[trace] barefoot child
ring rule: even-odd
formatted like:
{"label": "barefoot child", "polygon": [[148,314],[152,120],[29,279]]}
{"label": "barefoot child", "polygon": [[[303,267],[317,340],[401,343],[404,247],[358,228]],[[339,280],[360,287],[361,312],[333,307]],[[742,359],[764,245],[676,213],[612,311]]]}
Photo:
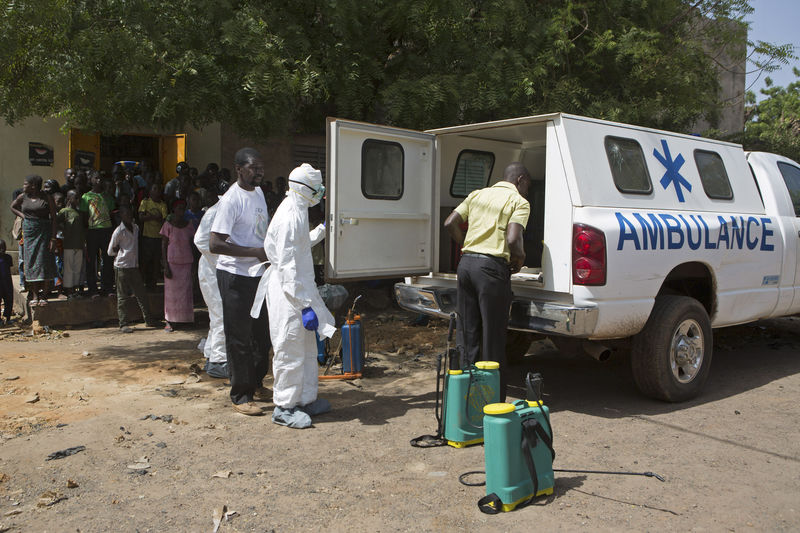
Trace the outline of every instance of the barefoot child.
{"label": "barefoot child", "polygon": [[81,282],[85,274],[85,263],[86,229],[79,209],[79,192],[75,189],[67,191],[66,200],[66,207],[58,211],[57,218],[59,228],[63,238],[63,290],[69,300],[79,296]]}

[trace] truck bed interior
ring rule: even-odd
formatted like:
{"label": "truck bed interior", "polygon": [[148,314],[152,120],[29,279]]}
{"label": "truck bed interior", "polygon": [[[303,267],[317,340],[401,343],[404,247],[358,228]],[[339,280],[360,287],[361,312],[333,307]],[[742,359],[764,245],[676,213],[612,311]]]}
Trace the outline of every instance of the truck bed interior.
{"label": "truck bed interior", "polygon": [[545,191],[547,121],[539,120],[535,122],[512,121],[508,124],[485,126],[477,125],[449,128],[433,131],[438,134],[439,173],[441,180],[439,226],[439,273],[455,273],[460,255],[458,248],[443,229],[443,222],[456,206],[472,191],[501,181],[504,168],[512,162],[522,162],[529,171],[533,179],[528,196],[532,211],[524,234],[526,257],[525,266],[535,273],[542,265]]}

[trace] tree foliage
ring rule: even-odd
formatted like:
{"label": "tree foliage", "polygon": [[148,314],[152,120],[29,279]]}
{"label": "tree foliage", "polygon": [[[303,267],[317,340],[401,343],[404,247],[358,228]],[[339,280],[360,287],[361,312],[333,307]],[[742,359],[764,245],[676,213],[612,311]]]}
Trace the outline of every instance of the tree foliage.
{"label": "tree foliage", "polygon": [[[562,111],[681,131],[702,116],[713,121],[721,106],[717,73],[719,53],[744,54],[746,39],[744,17],[753,11],[746,0],[279,0],[4,0],[0,20],[0,112],[9,123],[33,115],[58,117],[68,125],[111,132],[140,127],[178,128],[187,123],[199,127],[213,121],[225,121],[241,134],[257,137],[288,131],[321,131],[325,114],[419,129],[555,111]],[[791,56],[791,48],[755,42],[755,67],[769,71]]]}
{"label": "tree foliage", "polygon": [[757,103],[753,92],[748,93],[747,119],[742,140],[746,149],[772,152],[788,157],[796,161],[800,161],[800,70],[794,67],[793,72],[798,79],[785,87],[772,86],[772,82],[770,78],[765,79],[767,87],[760,92],[766,97]]}

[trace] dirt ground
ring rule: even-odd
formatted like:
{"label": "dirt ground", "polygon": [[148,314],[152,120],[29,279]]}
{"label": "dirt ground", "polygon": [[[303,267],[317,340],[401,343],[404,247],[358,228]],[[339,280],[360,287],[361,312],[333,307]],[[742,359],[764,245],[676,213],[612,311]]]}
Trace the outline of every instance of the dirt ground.
{"label": "dirt ground", "polygon": [[[213,510],[224,505],[233,513],[218,531],[529,531],[533,530],[736,531],[797,531],[800,522],[800,319],[786,318],[716,331],[713,371],[702,398],[674,406],[642,398],[635,390],[624,356],[604,363],[558,355],[548,342],[533,343],[537,354],[512,367],[514,397],[522,396],[521,375],[531,369],[542,373],[554,428],[557,468],[658,472],[666,482],[644,477],[556,473],[555,494],[527,508],[495,516],[481,514],[476,505],[485,488],[460,485],[458,475],[483,468],[483,447],[417,449],[409,446],[409,438],[434,431],[434,371],[436,355],[444,349],[446,324],[438,320],[425,327],[409,326],[410,314],[390,309],[364,316],[369,352],[365,379],[321,383],[320,396],[330,399],[335,410],[315,419],[315,427],[301,432],[272,424],[269,417],[245,417],[232,411],[225,382],[194,371],[204,361],[196,347],[204,328],[171,333],[141,328],[126,336],[113,327],[46,332],[32,337],[19,329],[0,329],[0,531],[213,531]],[[52,452],[82,445],[86,449],[61,459],[46,460]]]}

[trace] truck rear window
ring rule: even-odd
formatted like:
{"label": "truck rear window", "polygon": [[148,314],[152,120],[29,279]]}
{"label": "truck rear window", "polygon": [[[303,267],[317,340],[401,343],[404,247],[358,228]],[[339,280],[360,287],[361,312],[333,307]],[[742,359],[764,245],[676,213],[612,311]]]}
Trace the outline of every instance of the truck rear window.
{"label": "truck rear window", "polygon": [[362,193],[366,198],[377,199],[395,200],[402,197],[404,186],[404,151],[400,143],[373,139],[368,139],[363,142],[361,158],[361,181]]}
{"label": "truck rear window", "polygon": [[459,154],[451,183],[450,192],[452,197],[465,197],[475,190],[487,187],[495,159],[494,154],[489,152],[469,150],[463,150]]}
{"label": "truck rear window", "polygon": [[778,166],[788,190],[796,216],[800,217],[800,168],[783,162],[778,162]]}
{"label": "truck rear window", "polygon": [[704,150],[694,150],[694,157],[701,181],[705,192],[708,197],[714,199],[732,200],[733,195],[728,176],[722,158],[718,153]]}
{"label": "truck rear window", "polygon": [[652,190],[652,185],[641,146],[635,139],[606,136],[604,143],[614,183],[618,190],[625,193],[642,194],[650,194]]}

